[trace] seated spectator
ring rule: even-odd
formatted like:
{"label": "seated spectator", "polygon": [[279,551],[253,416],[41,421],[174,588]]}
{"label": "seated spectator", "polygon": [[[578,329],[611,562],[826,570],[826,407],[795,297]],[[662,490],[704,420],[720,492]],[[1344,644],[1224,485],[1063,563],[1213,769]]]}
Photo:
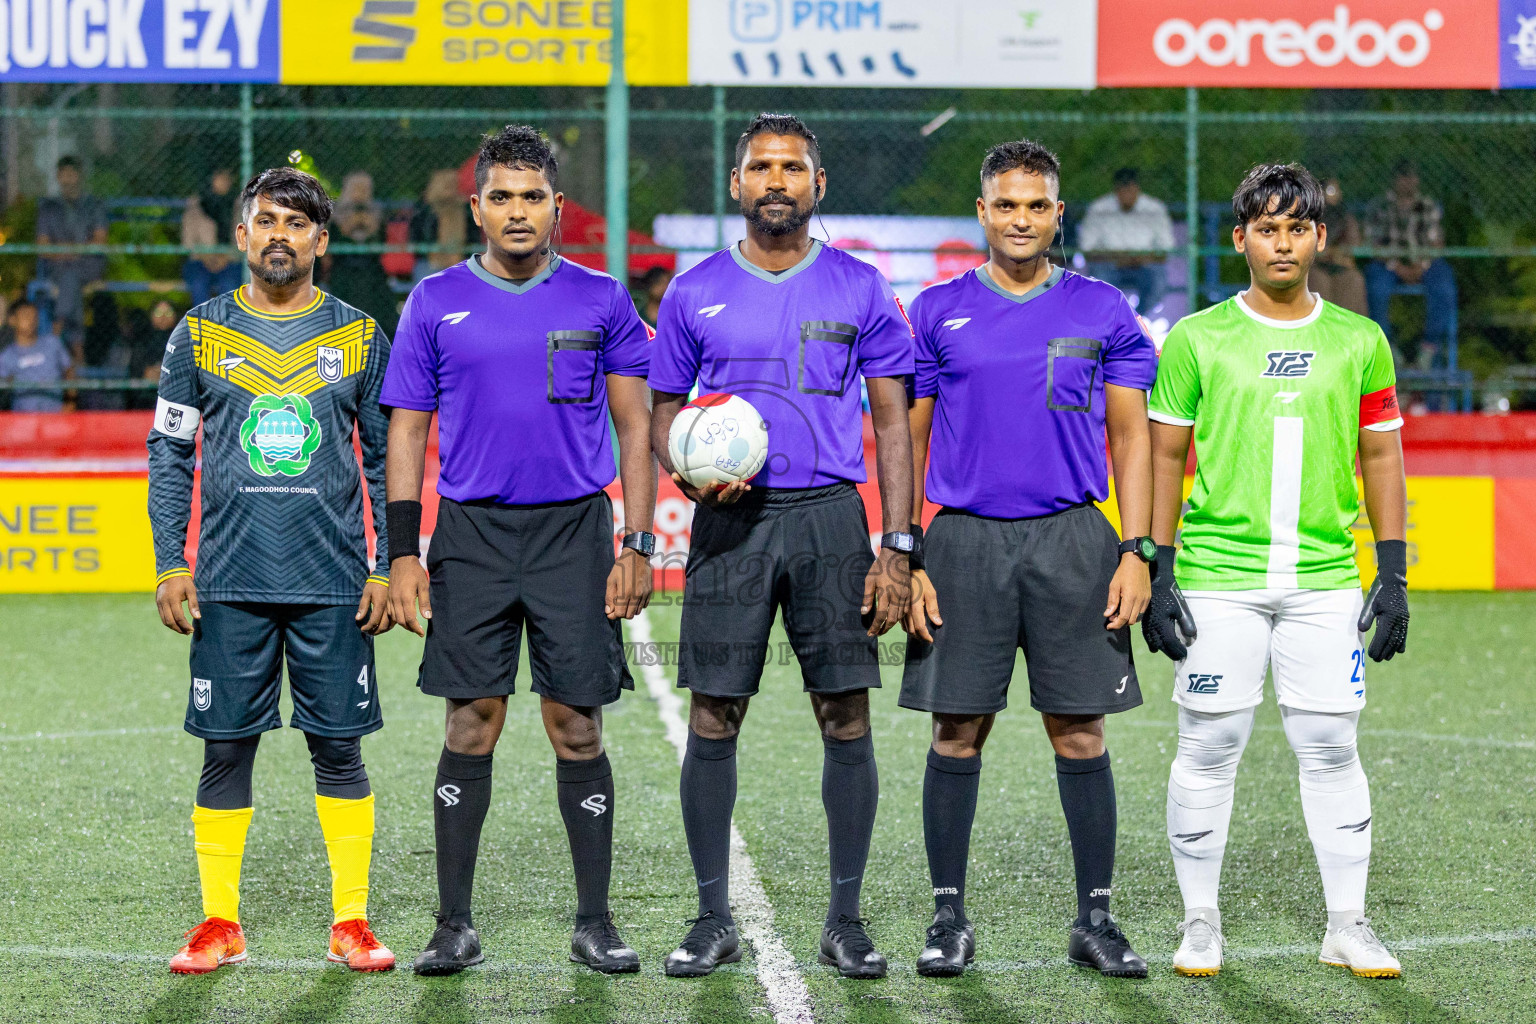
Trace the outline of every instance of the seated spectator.
{"label": "seated spectator", "polygon": [[1113,191],[1093,201],[1089,206],[1079,228],[1078,247],[1085,257],[1089,274],[1113,285],[1129,296],[1134,295],[1133,306],[1143,315],[1151,315],[1161,303],[1165,289],[1165,254],[1175,246],[1171,219],[1164,203],[1143,193],[1140,188],[1138,170],[1128,167],[1116,171],[1113,177]]}
{"label": "seated spectator", "polygon": [[1327,301],[1360,315],[1368,315],[1365,278],[1355,261],[1354,250],[1362,244],[1362,233],[1358,220],[1345,208],[1341,184],[1337,179],[1328,179],[1324,184],[1326,204],[1323,221],[1327,229],[1326,247],[1318,253],[1309,281],[1309,287]]}
{"label": "seated spectator", "polygon": [[185,246],[222,246],[230,250],[228,254],[196,254],[189,256],[183,267],[183,276],[194,306],[239,287],[242,281],[242,267],[233,252],[237,195],[234,190],[234,176],[230,170],[222,168],[213,172],[207,187],[187,200],[181,223],[181,244]]}
{"label": "seated spectator", "polygon": [[[109,381],[121,381],[128,377],[132,352],[121,330],[116,296],[106,291],[95,291],[87,299],[87,320],[82,344],[73,352],[79,378]],[[82,410],[102,411],[126,409],[123,391],[118,390],[81,388],[76,406]]]}
{"label": "seated spectator", "polygon": [[1457,304],[1457,287],[1451,266],[1434,252],[1444,246],[1441,204],[1421,193],[1417,168],[1406,160],[1396,166],[1392,188],[1372,204],[1366,219],[1366,241],[1372,246],[1407,250],[1407,255],[1371,260],[1366,269],[1369,316],[1379,324],[1390,341],[1394,339],[1389,315],[1390,295],[1401,284],[1422,285],[1425,291],[1426,321],[1424,336],[1415,361],[1423,369],[1445,365],[1446,346],[1450,339],[1452,314]]}
{"label": "seated spectator", "polygon": [[654,328],[657,323],[660,302],[673,278],[672,272],[665,267],[653,266],[641,277],[637,306],[641,319]]}
{"label": "seated spectator", "polygon": [[417,257],[416,280],[456,264],[464,259],[464,250],[471,222],[467,198],[459,192],[457,168],[444,168],[433,172],[411,219],[409,237],[412,243],[438,244],[440,251]]}
{"label": "seated spectator", "polygon": [[[158,381],[161,366],[171,334],[179,319],[178,312],[168,300],[160,300],[148,311],[140,307],[129,308],[123,313],[124,335],[130,353],[130,357],[126,376],[131,379]],[[129,393],[127,407],[135,409],[155,408],[157,394],[150,390],[137,390]]]}
{"label": "seated spectator", "polygon": [[[79,159],[66,155],[58,161],[56,172],[59,195],[45,198],[39,204],[36,232],[38,244],[105,244],[108,240],[108,222],[105,204],[87,192]],[[39,261],[39,273],[53,288],[53,330],[72,345],[80,341],[84,318],[83,297],[86,286],[103,278],[107,259],[99,255],[42,256]]]}
{"label": "seated spectator", "polygon": [[[7,319],[16,339],[0,353],[0,378],[16,384],[49,384],[74,377],[70,357],[62,342],[55,334],[40,334],[38,308],[30,301],[21,301],[12,306]],[[12,392],[11,409],[17,412],[58,412],[65,408],[63,393],[57,389],[19,389]]]}
{"label": "seated spectator", "polygon": [[[388,275],[378,254],[359,253],[328,256],[327,290],[372,317],[389,336],[393,336],[399,315],[396,296],[390,286]],[[382,208],[375,200],[371,175],[363,171],[354,171],[345,176],[336,204],[330,228],[332,240],[363,244],[382,241]]]}

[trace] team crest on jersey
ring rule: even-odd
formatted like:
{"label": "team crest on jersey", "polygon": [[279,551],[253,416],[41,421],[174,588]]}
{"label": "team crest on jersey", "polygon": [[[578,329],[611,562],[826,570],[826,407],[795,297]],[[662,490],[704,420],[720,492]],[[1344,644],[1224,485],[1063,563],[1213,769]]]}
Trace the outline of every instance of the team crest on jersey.
{"label": "team crest on jersey", "polygon": [[336,384],[343,376],[344,362],[343,352],[337,348],[321,346],[317,350],[317,372],[321,379],[327,383]]}
{"label": "team crest on jersey", "polygon": [[262,394],[252,401],[248,416],[240,428],[240,444],[248,455],[252,470],[262,476],[282,475],[298,476],[308,469],[311,457],[320,444],[322,428],[313,416],[311,405],[304,396],[297,394],[278,395]]}
{"label": "team crest on jersey", "polygon": [[193,678],[193,699],[194,707],[199,711],[207,711],[211,705],[211,680],[203,678]]}
{"label": "team crest on jersey", "polygon": [[1301,378],[1307,376],[1316,353],[1312,351],[1285,350],[1267,352],[1268,367],[1260,376],[1268,378]]}
{"label": "team crest on jersey", "polygon": [[167,409],[164,420],[165,433],[173,434],[180,430],[183,420],[183,411],[178,408],[172,407]]}

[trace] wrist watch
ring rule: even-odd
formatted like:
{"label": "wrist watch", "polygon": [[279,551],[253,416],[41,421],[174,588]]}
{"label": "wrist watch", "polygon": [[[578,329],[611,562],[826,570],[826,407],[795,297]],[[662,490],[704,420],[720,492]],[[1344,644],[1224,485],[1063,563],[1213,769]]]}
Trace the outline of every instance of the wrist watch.
{"label": "wrist watch", "polygon": [[1155,562],[1157,554],[1157,546],[1151,537],[1144,536],[1142,537],[1130,538],[1121,542],[1118,549],[1120,555],[1132,553],[1146,563]]}
{"label": "wrist watch", "polygon": [[913,534],[906,532],[895,531],[884,533],[881,538],[880,547],[910,555],[916,546]]}
{"label": "wrist watch", "polygon": [[625,535],[622,542],[622,548],[635,550],[645,557],[650,558],[654,552],[655,546],[655,536],[652,532],[639,531]]}

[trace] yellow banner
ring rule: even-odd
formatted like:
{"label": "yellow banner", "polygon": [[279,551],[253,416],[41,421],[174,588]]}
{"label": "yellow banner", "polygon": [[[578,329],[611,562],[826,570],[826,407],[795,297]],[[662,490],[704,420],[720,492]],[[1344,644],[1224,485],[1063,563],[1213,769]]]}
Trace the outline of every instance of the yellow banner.
{"label": "yellow banner", "polygon": [[147,507],[148,483],[146,478],[0,477],[0,593],[128,592],[153,590],[155,563]]}
{"label": "yellow banner", "polygon": [[[605,0],[407,0],[386,5],[362,0],[325,0],[319,3],[285,5],[282,18],[281,81],[290,84],[392,85],[606,85],[610,77],[613,5]],[[688,83],[687,0],[628,0],[625,7],[626,77],[634,85],[684,85]]]}
{"label": "yellow banner", "polygon": [[[1407,540],[1410,588],[1427,590],[1492,590],[1494,586],[1494,479],[1482,477],[1408,477],[1407,482],[1408,510]],[[1353,530],[1356,542],[1356,557],[1364,586],[1368,586],[1376,574],[1373,540],[1362,502],[1361,512]],[[1110,498],[1100,506],[1118,532],[1120,524],[1112,486]],[[1187,500],[1195,478],[1185,477],[1184,494]]]}

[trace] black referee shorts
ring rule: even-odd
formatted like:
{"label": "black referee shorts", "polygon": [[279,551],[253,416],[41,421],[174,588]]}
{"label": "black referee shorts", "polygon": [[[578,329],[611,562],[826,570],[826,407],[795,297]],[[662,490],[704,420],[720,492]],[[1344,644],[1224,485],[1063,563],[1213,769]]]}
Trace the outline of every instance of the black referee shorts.
{"label": "black referee shorts", "polygon": [[1142,703],[1131,651],[1130,627],[1108,631],[1103,613],[1110,583],[1119,564],[1118,535],[1097,507],[1085,504],[1049,516],[1014,520],[991,519],[943,508],[926,533],[924,558],[945,625],[932,628],[932,645],[910,636],[899,704],[910,709],[958,715],[982,715],[1004,710],[1018,648],[1025,654],[1032,708],[1049,714],[1100,715],[1128,710]]}
{"label": "black referee shorts", "polygon": [[442,500],[427,556],[432,609],[418,682],[423,692],[460,701],[513,694],[523,632],[527,630],[534,692],[575,708],[609,704],[634,685],[624,660],[619,620],[608,620],[604,610],[607,580],[614,564],[612,501],[603,492],[572,501],[531,507]]}
{"label": "black referee shorts", "polygon": [[877,640],[867,634],[860,612],[865,578],[874,559],[863,502],[852,484],[805,489],[754,488],[733,505],[717,508],[699,504],[693,519],[680,630],[679,687],[723,699],[755,695],[765,662],[788,652],[769,651],[769,637],[776,613],[782,607],[790,648],[800,664],[805,691],[826,694],[879,687]]}
{"label": "black referee shorts", "polygon": [[383,727],[374,660],[374,638],[364,633],[355,619],[356,605],[295,605],[248,602],[202,602],[200,619],[195,619],[190,657],[191,683],[184,728],[192,735],[209,740],[241,739],[283,726],[279,708],[282,668],[286,662],[293,707],[291,726],[321,737],[356,738]]}

